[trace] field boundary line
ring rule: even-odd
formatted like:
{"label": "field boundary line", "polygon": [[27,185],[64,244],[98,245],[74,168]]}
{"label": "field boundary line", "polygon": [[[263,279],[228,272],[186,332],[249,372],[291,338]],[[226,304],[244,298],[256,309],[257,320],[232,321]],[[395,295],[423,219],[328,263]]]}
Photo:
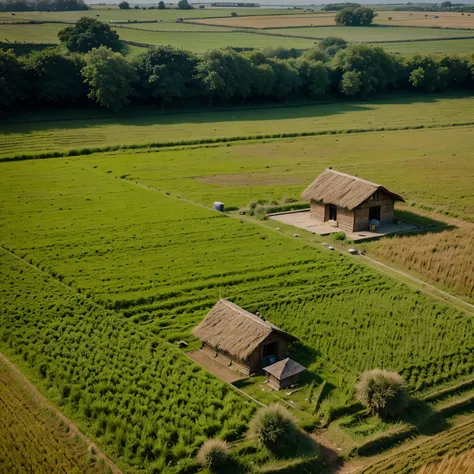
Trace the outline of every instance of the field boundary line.
{"label": "field boundary line", "polygon": [[89,450],[94,449],[98,459],[103,459],[114,474],[122,474],[122,472],[108,456],[100,450],[96,443],[95,443],[89,438],[68,418],[56,407],[50,403],[47,399],[21,371],[0,351],[0,358],[10,369],[16,377],[16,378],[20,380],[31,393],[38,404],[40,404],[44,406],[58,418],[68,425],[69,429],[86,443]]}
{"label": "field boundary line", "polygon": [[75,149],[61,151],[32,154],[25,154],[0,157],[0,163],[5,162],[26,161],[30,160],[71,157],[125,150],[144,150],[192,146],[198,147],[203,147],[207,145],[237,142],[254,141],[321,136],[387,132],[452,128],[470,126],[474,126],[474,120],[469,122],[445,124],[425,125],[418,125],[399,127],[382,127],[351,129],[334,129],[306,132],[299,132],[267,134],[227,137],[186,140],[170,142],[155,142],[139,144],[119,145],[106,145],[102,147]]}

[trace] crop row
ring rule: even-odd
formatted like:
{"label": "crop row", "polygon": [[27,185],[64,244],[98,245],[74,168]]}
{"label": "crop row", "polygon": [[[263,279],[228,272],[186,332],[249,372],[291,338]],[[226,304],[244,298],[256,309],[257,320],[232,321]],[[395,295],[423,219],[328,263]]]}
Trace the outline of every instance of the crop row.
{"label": "crop row", "polygon": [[446,454],[454,455],[462,452],[474,444],[474,420],[471,420],[448,430],[444,432],[431,437],[424,442],[402,452],[398,452],[378,463],[370,466],[362,470],[360,474],[399,474],[407,472],[415,472],[426,464],[438,461]]}
{"label": "crop row", "polygon": [[245,401],[223,383],[212,377],[190,362],[177,349],[160,339],[154,332],[123,320],[120,315],[102,308],[86,298],[66,289],[58,283],[2,251],[0,281],[0,302],[2,309],[0,317],[0,344],[33,370],[40,385],[63,410],[84,424],[88,432],[114,455],[137,467],[149,465],[157,469],[190,458],[206,437],[218,436],[230,440],[238,438],[246,430],[246,424],[254,409],[253,405]]}

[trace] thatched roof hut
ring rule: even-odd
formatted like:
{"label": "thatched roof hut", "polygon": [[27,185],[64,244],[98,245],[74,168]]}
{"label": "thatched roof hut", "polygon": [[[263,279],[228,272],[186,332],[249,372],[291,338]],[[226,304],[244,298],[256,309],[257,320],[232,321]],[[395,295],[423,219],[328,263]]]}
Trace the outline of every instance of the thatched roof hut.
{"label": "thatched roof hut", "polygon": [[290,358],[284,359],[263,369],[267,374],[267,382],[274,388],[278,390],[285,388],[298,382],[299,374],[306,370],[306,368]]}
{"label": "thatched roof hut", "polygon": [[401,196],[390,191],[381,185],[350,175],[330,169],[326,169],[323,173],[316,178],[306,189],[302,194],[303,199],[310,201],[312,200],[321,202],[352,210],[374,195],[377,191],[381,191],[394,198],[395,201],[400,201],[405,202]]}
{"label": "thatched roof hut", "polygon": [[394,202],[399,201],[405,202],[403,198],[399,195],[390,191],[383,186],[366,180],[330,169],[327,169],[311,183],[302,194],[303,199],[310,201],[310,207],[311,217],[323,222],[328,221],[346,231],[352,232],[369,229],[370,221],[377,221],[382,225],[389,225],[393,223]]}
{"label": "thatched roof hut", "polygon": [[213,352],[215,357],[223,355],[245,367],[249,373],[258,370],[264,363],[263,359],[274,356],[277,360],[287,356],[287,344],[299,340],[264,319],[241,308],[228,300],[221,299],[214,306],[203,321],[193,330],[193,335],[199,338],[203,343],[203,348],[207,348],[209,352]]}

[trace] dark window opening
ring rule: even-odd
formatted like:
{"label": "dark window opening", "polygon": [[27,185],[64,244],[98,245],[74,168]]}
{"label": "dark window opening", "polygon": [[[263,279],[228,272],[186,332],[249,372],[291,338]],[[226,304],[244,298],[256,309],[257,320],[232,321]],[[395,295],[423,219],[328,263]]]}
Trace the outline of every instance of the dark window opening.
{"label": "dark window opening", "polygon": [[337,206],[331,205],[329,205],[329,220],[336,221],[337,221]]}
{"label": "dark window opening", "polygon": [[263,361],[263,365],[264,367],[272,364],[278,361],[278,341],[275,341],[270,343],[263,346],[262,351]]}
{"label": "dark window opening", "polygon": [[381,207],[379,206],[369,207],[369,221],[374,220],[380,221],[381,209]]}

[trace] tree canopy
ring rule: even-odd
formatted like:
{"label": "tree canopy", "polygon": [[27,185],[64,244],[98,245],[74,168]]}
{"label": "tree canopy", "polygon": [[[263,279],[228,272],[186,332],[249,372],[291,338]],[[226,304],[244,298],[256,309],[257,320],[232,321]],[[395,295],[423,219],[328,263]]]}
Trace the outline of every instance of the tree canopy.
{"label": "tree canopy", "polygon": [[357,8],[346,8],[341,10],[336,14],[335,21],[337,25],[344,26],[369,26],[372,22],[375,15],[374,10],[370,8],[366,7],[359,7]]}
{"label": "tree canopy", "polygon": [[178,4],[178,8],[183,10],[192,9],[192,7],[188,2],[188,0],[179,0]]}
{"label": "tree canopy", "polygon": [[188,90],[193,82],[193,74],[196,63],[195,57],[190,53],[181,49],[177,49],[170,46],[159,46],[150,48],[136,59],[136,67],[139,78],[139,82],[147,95],[148,93],[151,97],[161,99],[164,103],[170,101],[175,98],[181,98],[186,96]]}
{"label": "tree canopy", "polygon": [[86,66],[82,69],[82,73],[84,80],[89,86],[89,92],[88,97],[94,100],[103,106],[116,112],[120,110],[129,102],[128,98],[133,92],[132,83],[135,79],[135,71],[132,65],[119,53],[114,52],[105,46],[93,49],[86,55]]}
{"label": "tree canopy", "polygon": [[0,88],[1,92],[0,97],[0,107],[9,106],[21,97],[22,86],[24,87],[22,68],[18,59],[11,50],[5,51],[0,50]]}
{"label": "tree canopy", "polygon": [[130,9],[130,4],[126,1],[124,0],[120,2],[118,6],[119,6],[119,9]]}
{"label": "tree canopy", "polygon": [[86,96],[87,92],[81,73],[84,62],[83,58],[75,54],[63,55],[58,48],[48,48],[48,49],[33,52],[25,61],[25,69],[27,73],[29,86],[37,98],[46,102],[73,101]]}
{"label": "tree canopy", "polygon": [[94,18],[82,17],[73,25],[59,31],[58,35],[60,42],[64,44],[69,51],[86,53],[94,48],[105,46],[115,51],[120,50],[121,46],[118,34],[106,24]]}

